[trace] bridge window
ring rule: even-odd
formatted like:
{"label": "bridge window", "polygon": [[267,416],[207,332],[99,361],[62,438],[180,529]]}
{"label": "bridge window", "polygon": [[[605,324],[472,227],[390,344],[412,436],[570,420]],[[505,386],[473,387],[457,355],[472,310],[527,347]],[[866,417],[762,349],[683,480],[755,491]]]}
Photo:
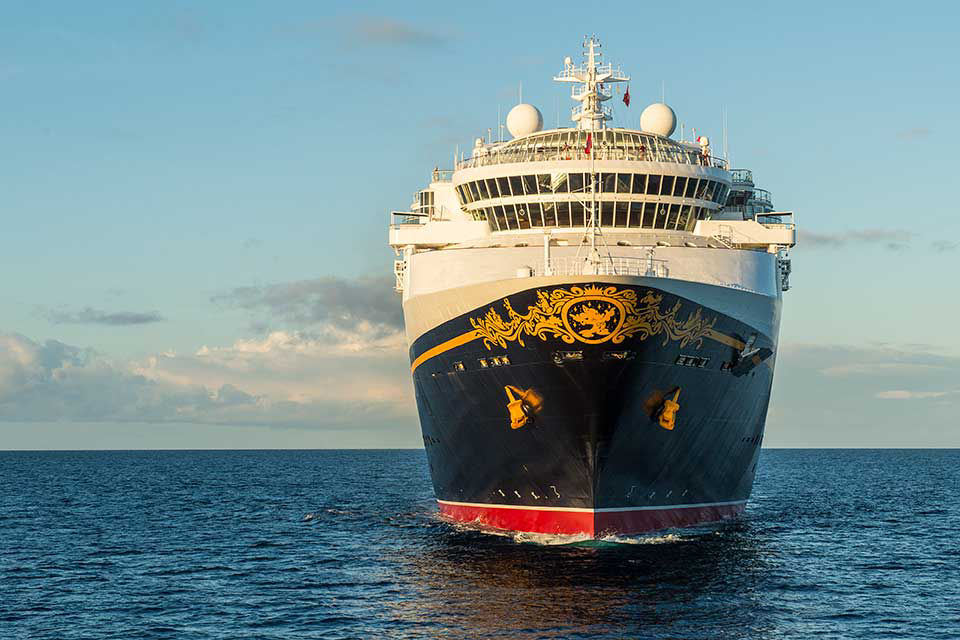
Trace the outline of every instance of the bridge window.
{"label": "bridge window", "polygon": [[606,201],[599,204],[600,209],[600,225],[606,227],[610,227],[614,226],[614,202]]}
{"label": "bridge window", "polygon": [[687,178],[685,177],[677,177],[675,183],[672,195],[676,197],[682,197],[686,186]]}
{"label": "bridge window", "polygon": [[[469,211],[475,220],[489,219],[497,230],[512,230],[536,227],[577,227],[590,225],[590,173],[554,173],[491,178],[474,181],[456,186],[457,195],[464,207],[480,201],[520,197],[534,199],[538,196],[572,197],[572,202],[507,202],[500,206]],[[692,229],[695,222],[711,213],[709,208],[678,203],[636,201],[637,196],[658,196],[662,199],[686,198],[723,203],[729,191],[721,182],[684,176],[635,174],[629,173],[599,173],[595,187],[598,194],[597,212],[602,226],[615,227],[670,229]],[[415,206],[424,206],[420,195]]]}
{"label": "bridge window", "polygon": [[661,176],[657,175],[649,175],[647,179],[647,185],[646,194],[651,195],[658,195],[660,188],[660,180]]}
{"label": "bridge window", "polygon": [[526,175],[522,177],[524,189],[525,194],[530,195],[538,195],[537,183],[537,179],[535,175]]}
{"label": "bridge window", "polygon": [[569,192],[583,192],[585,183],[584,174],[575,173],[577,174],[568,174]]}
{"label": "bridge window", "polygon": [[627,221],[628,217],[629,203],[624,201],[616,202],[615,207],[614,226],[621,227],[627,227],[628,223]]}
{"label": "bridge window", "polygon": [[666,175],[661,177],[661,195],[671,195],[673,190],[674,180],[674,176],[670,175]]}
{"label": "bridge window", "polygon": [[636,194],[643,194],[646,184],[646,176],[643,174],[638,174],[634,176],[631,191],[631,193]]}

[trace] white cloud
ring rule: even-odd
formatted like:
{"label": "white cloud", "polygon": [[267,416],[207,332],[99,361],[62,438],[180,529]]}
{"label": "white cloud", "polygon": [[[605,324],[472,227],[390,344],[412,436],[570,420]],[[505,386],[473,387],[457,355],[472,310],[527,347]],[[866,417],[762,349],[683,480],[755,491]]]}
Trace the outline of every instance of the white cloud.
{"label": "white cloud", "polygon": [[946,367],[938,365],[901,362],[871,362],[869,363],[854,363],[835,365],[822,369],[821,373],[826,376],[831,377],[862,376],[877,376],[895,374],[905,376],[946,369]]}
{"label": "white cloud", "polygon": [[229,346],[205,346],[193,354],[157,353],[139,361],[111,361],[91,351],[52,341],[40,344],[22,335],[0,335],[0,421],[177,422],[332,428],[373,427],[416,421],[404,341],[400,332],[385,333],[381,326],[371,327],[360,323],[354,332],[330,326],[311,333],[277,331],[257,339],[242,339]]}
{"label": "white cloud", "polygon": [[[960,373],[960,360],[950,347],[942,345],[880,345],[868,346],[793,344],[782,344],[777,356],[775,381],[764,443],[769,446],[898,447],[928,446],[933,447],[960,446],[960,425],[957,407],[960,394],[931,395],[956,388]],[[916,402],[896,401],[916,398]]]}
{"label": "white cloud", "polygon": [[940,398],[952,395],[960,392],[956,391],[918,391],[896,390],[878,392],[875,397],[879,399],[896,400],[908,400],[921,399]]}

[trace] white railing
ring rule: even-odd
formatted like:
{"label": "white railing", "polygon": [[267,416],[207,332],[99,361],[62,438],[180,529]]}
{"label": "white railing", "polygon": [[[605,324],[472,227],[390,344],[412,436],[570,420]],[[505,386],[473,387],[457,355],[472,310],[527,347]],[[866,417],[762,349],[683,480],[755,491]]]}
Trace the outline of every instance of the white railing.
{"label": "white railing", "polygon": [[[642,151],[631,147],[603,147],[596,143],[591,152],[593,159],[600,161],[609,160],[642,161],[650,161],[703,166],[726,169],[726,160],[713,156],[704,156],[696,152],[680,149],[646,149]],[[519,148],[509,147],[503,150],[496,150],[469,158],[457,163],[457,170],[510,163],[559,161],[564,160],[591,160],[591,154],[586,153],[584,147],[577,146],[566,149],[549,148],[539,149]]]}
{"label": "white railing", "polygon": [[542,262],[538,263],[531,268],[532,275],[537,276],[551,275],[562,276],[581,276],[588,275],[669,277],[669,270],[666,260],[649,257],[645,258],[629,257],[612,257],[608,256],[602,258],[597,262],[593,262],[584,257],[564,257],[552,258],[546,263]]}

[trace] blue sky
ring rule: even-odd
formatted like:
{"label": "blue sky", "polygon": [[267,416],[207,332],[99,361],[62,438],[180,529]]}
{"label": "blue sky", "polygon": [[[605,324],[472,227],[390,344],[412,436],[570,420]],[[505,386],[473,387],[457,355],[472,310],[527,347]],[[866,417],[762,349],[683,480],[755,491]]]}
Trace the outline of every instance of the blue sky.
{"label": "blue sky", "polygon": [[[869,9],[832,3],[775,4],[594,5],[587,19],[578,3],[420,3],[404,6],[386,3],[103,3],[5,3],[0,10],[0,214],[3,224],[0,366],[0,438],[11,448],[197,446],[418,446],[419,436],[389,294],[382,288],[393,256],[385,244],[387,211],[405,207],[434,165],[448,166],[456,145],[468,146],[515,103],[518,89],[544,112],[548,126],[567,122],[567,91],[549,80],[567,55],[577,56],[583,33],[598,33],[608,57],[631,75],[632,108],[616,105],[617,124],[635,126],[643,105],[659,99],[662,85],[681,122],[720,141],[722,108],[727,108],[732,162],[752,169],[759,185],[772,190],[777,208],[794,210],[803,231],[794,258],[793,289],[787,296],[767,446],[960,446],[960,343],[953,326],[960,312],[955,276],[960,259],[960,213],[951,191],[958,124],[956,5],[945,3],[871,4]],[[365,356],[329,343],[374,346]]]}

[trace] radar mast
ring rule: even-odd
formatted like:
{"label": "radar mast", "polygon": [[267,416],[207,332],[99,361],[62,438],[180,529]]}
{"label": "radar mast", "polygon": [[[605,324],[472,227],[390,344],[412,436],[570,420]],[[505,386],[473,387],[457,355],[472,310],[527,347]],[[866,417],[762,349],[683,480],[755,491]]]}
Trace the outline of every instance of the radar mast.
{"label": "radar mast", "polygon": [[[569,56],[564,61],[564,69],[553,79],[558,82],[573,83],[571,98],[581,104],[574,107],[571,114],[571,120],[577,124],[577,128],[588,132],[586,153],[590,154],[590,227],[584,238],[589,238],[590,252],[586,259],[585,272],[595,272],[602,261],[597,241],[602,235],[597,203],[596,172],[590,132],[606,128],[606,122],[612,120],[612,109],[601,104],[612,98],[613,93],[603,85],[629,81],[629,77],[624,75],[618,66],[615,70],[610,63],[602,64],[601,44],[595,36],[585,38],[583,43],[585,63],[576,67]],[[580,247],[576,253],[579,257]]]}
{"label": "radar mast", "polygon": [[558,82],[575,84],[571,89],[571,98],[580,104],[572,109],[571,120],[576,123],[578,129],[591,131],[605,128],[606,122],[612,120],[612,109],[601,104],[614,96],[604,85],[613,83],[628,82],[630,78],[624,75],[619,66],[614,69],[611,63],[602,64],[603,54],[599,51],[601,44],[595,35],[585,39],[583,44],[585,62],[580,65],[574,65],[571,58],[567,57],[564,62],[564,69],[553,79]]}

